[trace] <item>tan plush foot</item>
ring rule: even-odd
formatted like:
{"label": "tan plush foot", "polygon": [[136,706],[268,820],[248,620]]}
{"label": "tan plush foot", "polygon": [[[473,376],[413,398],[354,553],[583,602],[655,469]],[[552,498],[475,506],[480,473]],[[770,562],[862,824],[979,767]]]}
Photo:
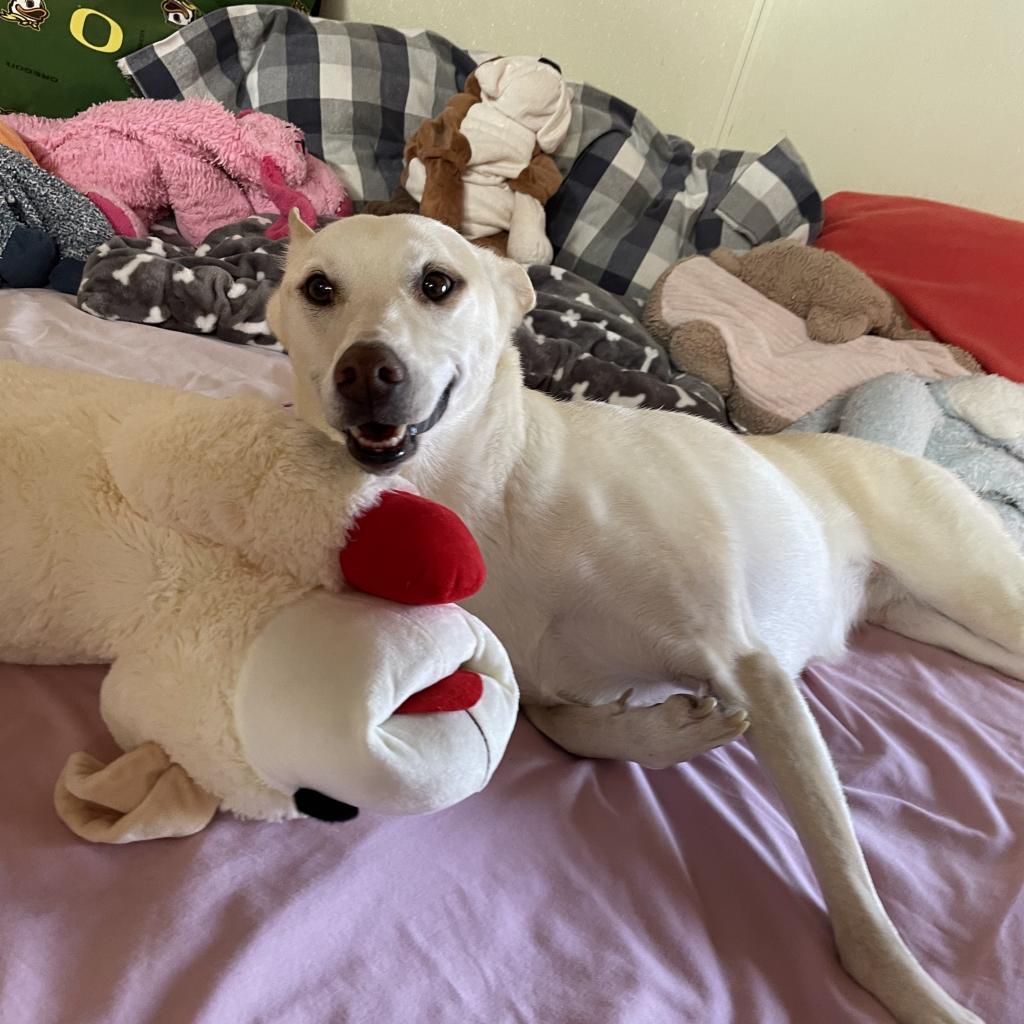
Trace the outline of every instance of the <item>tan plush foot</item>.
{"label": "tan plush foot", "polygon": [[172,762],[157,744],[148,742],[122,755],[107,765],[81,751],[70,756],[56,784],[54,798],[58,817],[79,837],[95,843],[121,844],[150,839],[190,836],[206,827],[217,811],[218,801],[192,781],[181,766]]}

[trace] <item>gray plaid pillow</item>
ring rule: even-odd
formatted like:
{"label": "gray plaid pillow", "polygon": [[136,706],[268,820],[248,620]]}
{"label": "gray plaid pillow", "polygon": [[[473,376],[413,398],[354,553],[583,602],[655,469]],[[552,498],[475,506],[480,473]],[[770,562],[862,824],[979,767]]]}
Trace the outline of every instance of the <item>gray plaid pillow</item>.
{"label": "gray plaid pillow", "polygon": [[[435,116],[475,67],[474,56],[432,32],[405,32],[382,26],[306,18],[281,7],[233,7],[211,14],[173,36],[121,60],[120,65],[144,96],[156,98],[212,97],[234,109],[254,107],[292,121],[304,130],[309,148],[338,169],[356,200],[388,199],[401,174],[404,142],[425,118]],[[547,230],[556,250],[555,263],[614,293],[642,300],[664,270],[679,258],[723,246],[740,249],[783,237],[813,240],[822,222],[821,200],[798,154],[786,140],[765,154],[723,150],[696,151],[689,141],[659,132],[649,119],[624,102],[590,86],[575,86],[571,128],[556,157],[566,181],[547,206]]]}

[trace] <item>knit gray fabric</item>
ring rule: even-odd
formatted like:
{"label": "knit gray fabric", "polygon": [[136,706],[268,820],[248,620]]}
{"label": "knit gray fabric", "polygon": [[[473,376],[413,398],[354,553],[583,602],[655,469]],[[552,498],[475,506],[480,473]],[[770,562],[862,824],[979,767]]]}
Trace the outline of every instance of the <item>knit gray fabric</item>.
{"label": "knit gray fabric", "polygon": [[60,258],[84,261],[92,250],[111,236],[113,232],[109,221],[91,201],[58,178],[44,170],[27,157],[9,147],[0,145],[0,256],[18,226],[43,231],[53,239]]}
{"label": "knit gray fabric", "polygon": [[[1017,544],[1024,550],[1024,386],[995,375],[976,375],[932,381],[904,372],[885,374],[836,397],[794,423],[790,431],[838,433],[880,443],[938,463],[955,474],[996,512]],[[913,517],[914,509],[906,509],[907,516]]]}

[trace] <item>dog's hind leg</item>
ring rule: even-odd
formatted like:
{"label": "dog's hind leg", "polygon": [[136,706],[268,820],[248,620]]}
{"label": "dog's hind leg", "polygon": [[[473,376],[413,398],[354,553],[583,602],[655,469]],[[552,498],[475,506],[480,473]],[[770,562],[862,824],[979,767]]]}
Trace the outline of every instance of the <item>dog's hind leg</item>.
{"label": "dog's hind leg", "polygon": [[909,595],[882,603],[869,611],[869,621],[907,637],[951,651],[1018,680],[1024,680],[1024,656],[1014,653],[969,629]]}
{"label": "dog's hind leg", "polygon": [[[873,488],[855,493],[847,481],[844,495],[865,526],[874,559],[896,583],[896,588],[877,577],[869,589],[868,618],[897,632],[950,649],[1019,679],[1024,679],[1024,559],[992,511],[957,478],[934,464],[907,456],[883,460]],[[896,600],[885,601],[885,591],[896,590]],[[899,591],[911,599],[901,601]]]}
{"label": "dog's hind leg", "polygon": [[715,688],[721,698],[747,709],[750,717],[749,741],[761,765],[777,787],[817,877],[830,914],[840,958],[848,972],[887,1007],[900,1024],[980,1024],[979,1018],[953,1001],[922,969],[901,939],[883,907],[872,882],[837,775],[822,736],[796,684],[768,653],[757,652],[740,657],[735,664],[716,671]]}
{"label": "dog's hind leg", "polygon": [[[908,609],[900,610],[898,599],[887,614],[885,592],[892,587],[885,574],[898,584],[895,589],[963,627],[963,631],[940,629],[935,619],[924,625],[925,616],[917,615],[922,632],[909,633],[1024,679],[1024,559],[992,510],[950,472],[933,463],[878,445],[837,436],[792,434],[764,439],[759,447],[830,514],[838,518],[853,512],[861,526],[872,560],[886,572],[871,587],[868,617],[903,633],[916,621]],[[986,643],[961,644],[969,632]]]}

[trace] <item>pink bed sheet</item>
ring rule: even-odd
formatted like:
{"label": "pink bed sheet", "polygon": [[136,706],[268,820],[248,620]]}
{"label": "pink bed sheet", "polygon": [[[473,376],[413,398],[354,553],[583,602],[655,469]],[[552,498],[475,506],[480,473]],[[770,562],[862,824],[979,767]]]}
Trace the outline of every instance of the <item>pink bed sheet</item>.
{"label": "pink bed sheet", "polygon": [[[118,848],[89,846],[67,833],[51,811],[52,783],[70,750],[113,753],[96,710],[101,669],[31,669],[0,667],[0,1020],[5,1024],[408,1024],[869,1024],[891,1019],[837,967],[817,892],[801,849],[745,744],[738,743],[678,769],[651,773],[626,764],[579,761],[555,749],[523,720],[489,790],[446,812],[414,820],[362,816],[353,823],[246,824],[223,818],[201,836]],[[844,662],[806,673],[807,692],[842,774],[870,863],[892,916],[930,971],[991,1024],[1024,1020],[1024,688],[948,654],[870,628],[859,635]]]}

